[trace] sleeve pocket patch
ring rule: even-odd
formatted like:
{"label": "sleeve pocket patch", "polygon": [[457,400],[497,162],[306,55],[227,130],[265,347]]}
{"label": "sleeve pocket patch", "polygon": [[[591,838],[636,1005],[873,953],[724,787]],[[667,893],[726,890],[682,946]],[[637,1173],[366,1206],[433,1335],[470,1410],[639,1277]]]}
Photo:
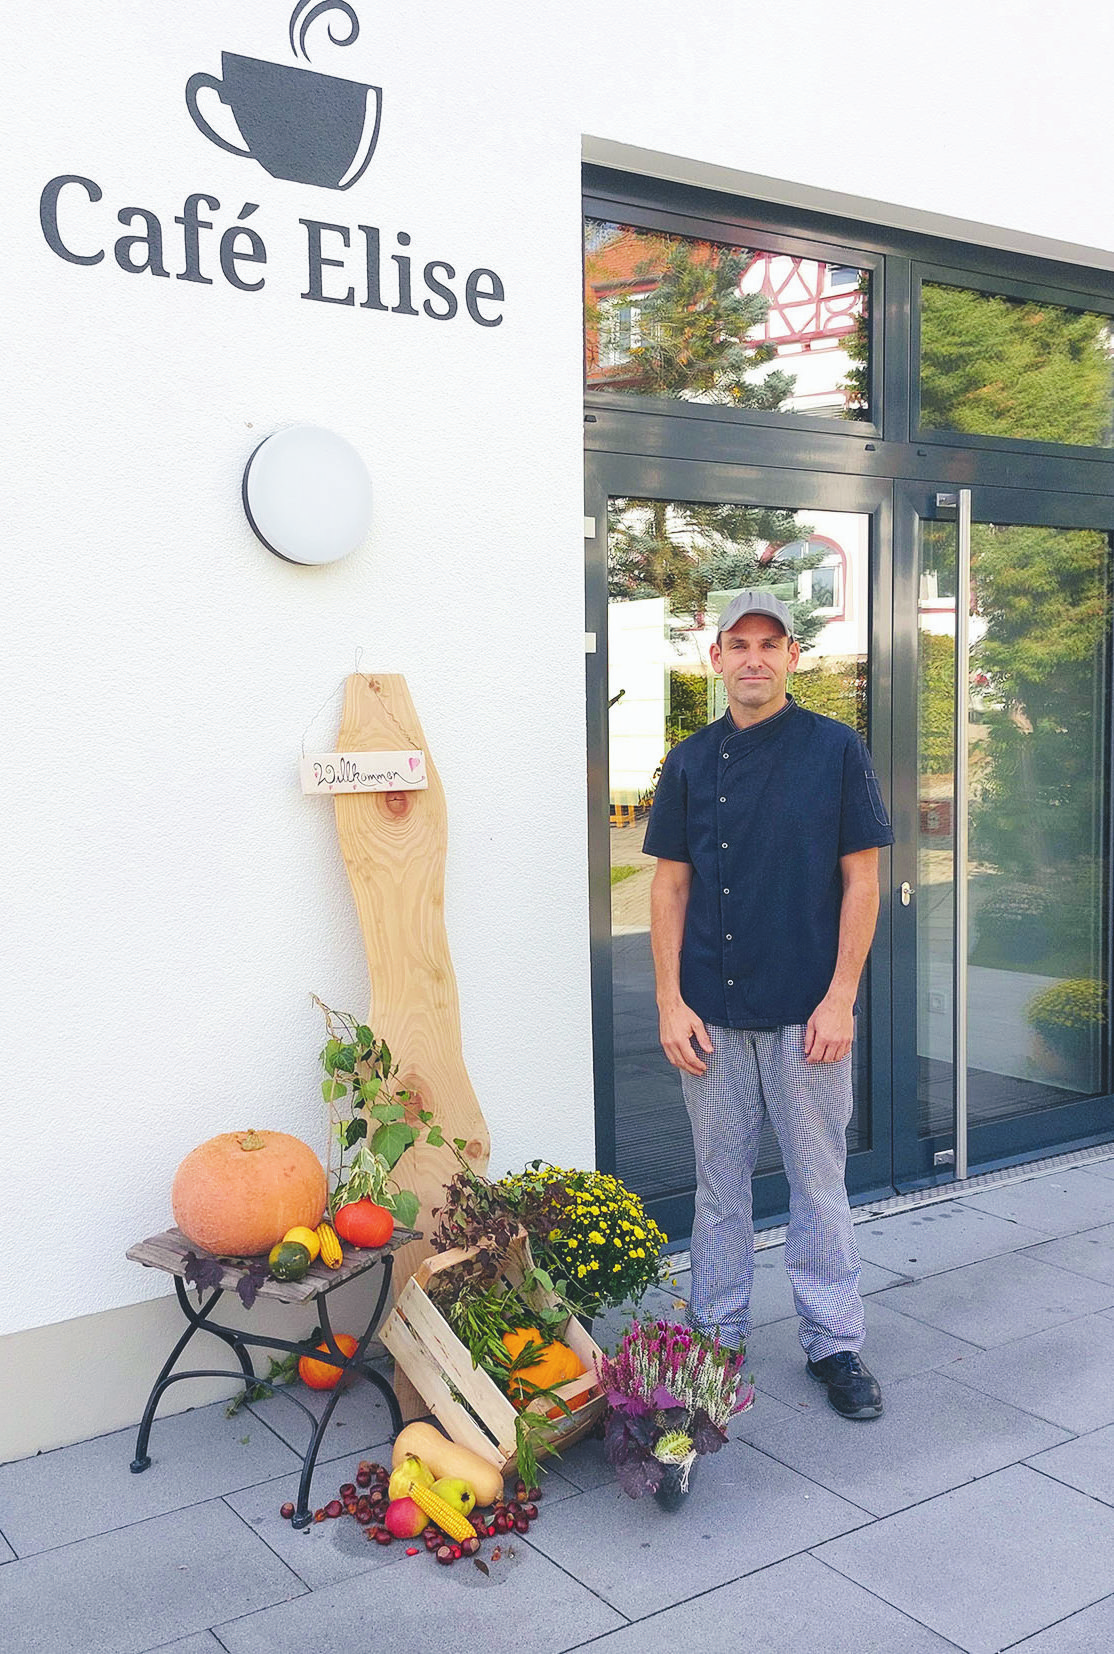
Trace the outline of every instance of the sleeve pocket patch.
{"label": "sleeve pocket patch", "polygon": [[875,818],[880,825],[888,827],[890,823],[882,798],[877,777],[873,770],[867,770],[865,776],[868,794]]}

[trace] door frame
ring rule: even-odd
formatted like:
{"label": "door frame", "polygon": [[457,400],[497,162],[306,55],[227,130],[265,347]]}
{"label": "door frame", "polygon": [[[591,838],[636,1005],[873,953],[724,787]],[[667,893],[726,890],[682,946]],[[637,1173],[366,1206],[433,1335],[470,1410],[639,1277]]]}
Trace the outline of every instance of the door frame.
{"label": "door frame", "polygon": [[[898,481],[895,486],[893,526],[893,724],[894,734],[892,788],[894,830],[893,889],[908,881],[914,892],[911,905],[892,904],[893,1096],[918,1097],[917,901],[919,812],[917,761],[918,568],[916,526],[918,518],[934,518],[937,491],[955,492],[955,481],[930,481]],[[1044,1149],[1060,1152],[1106,1140],[1110,1136],[1113,1096],[1109,1094],[968,1128],[969,1161],[979,1172],[1022,1161]],[[972,483],[972,521],[1008,525],[1090,529],[1114,536],[1114,497]],[[951,1182],[955,1171],[932,1164],[935,1152],[953,1147],[954,1136],[918,1139],[915,1107],[894,1118],[894,1188],[907,1190]],[[1114,863],[1114,816],[1110,796],[1114,766],[1114,737],[1106,765],[1107,942],[1106,981],[1114,984],[1114,924],[1109,923],[1110,881]]]}
{"label": "door frame", "polygon": [[[608,756],[608,695],[607,508],[609,497],[627,497],[778,506],[789,509],[845,511],[869,516],[869,738],[876,769],[886,782],[891,766],[891,557],[893,486],[890,480],[815,471],[668,459],[610,453],[590,453],[584,509],[595,531],[586,537],[587,588],[585,629],[592,642],[587,653],[589,862],[591,978],[595,1037],[596,1163],[607,1171],[616,1171],[615,1076],[612,977]],[[866,978],[870,1007],[867,1097],[864,1101],[870,1146],[848,1156],[848,1187],[859,1202],[891,1192],[892,1144],[890,961],[891,851],[881,851],[879,923]],[[680,1190],[646,1201],[648,1211],[668,1234],[690,1233],[694,1191]],[[754,1177],[755,1221],[773,1220],[788,1211],[788,1185],[781,1171]]]}

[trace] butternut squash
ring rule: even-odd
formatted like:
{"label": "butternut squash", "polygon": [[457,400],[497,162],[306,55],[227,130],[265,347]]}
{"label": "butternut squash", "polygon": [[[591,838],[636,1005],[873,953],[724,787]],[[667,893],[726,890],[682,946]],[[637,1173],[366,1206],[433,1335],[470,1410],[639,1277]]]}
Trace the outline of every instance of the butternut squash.
{"label": "butternut squash", "polygon": [[503,1479],[497,1467],[471,1450],[449,1440],[434,1425],[416,1421],[405,1426],[396,1439],[392,1453],[392,1470],[408,1456],[419,1458],[433,1473],[436,1478],[451,1477],[463,1479],[475,1492],[477,1505],[487,1507],[503,1495]]}

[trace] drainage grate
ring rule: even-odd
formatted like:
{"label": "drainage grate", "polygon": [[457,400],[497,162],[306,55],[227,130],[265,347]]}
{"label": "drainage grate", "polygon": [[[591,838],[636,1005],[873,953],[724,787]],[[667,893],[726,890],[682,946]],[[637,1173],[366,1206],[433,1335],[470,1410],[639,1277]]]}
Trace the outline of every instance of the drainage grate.
{"label": "drainage grate", "polygon": [[[1029,1181],[1048,1173],[1114,1159],[1114,1145],[1108,1143],[978,1175],[944,1186],[915,1191],[868,1203],[852,1209],[853,1222],[859,1224],[922,1207],[943,1203],[986,1188]],[[784,1244],[787,1228],[783,1225],[758,1231],[755,1238],[756,1252]],[[671,1274],[687,1270],[690,1266],[689,1253],[679,1252],[669,1256]]]}

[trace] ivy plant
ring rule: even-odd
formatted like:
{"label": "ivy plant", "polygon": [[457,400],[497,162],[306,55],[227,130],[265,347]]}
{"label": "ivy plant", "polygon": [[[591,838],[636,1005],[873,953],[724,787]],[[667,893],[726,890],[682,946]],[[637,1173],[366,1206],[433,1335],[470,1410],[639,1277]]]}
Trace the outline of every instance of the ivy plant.
{"label": "ivy plant", "polygon": [[[446,1142],[431,1113],[417,1106],[418,1100],[400,1081],[400,1067],[386,1042],[351,1014],[335,1012],[315,995],[314,1000],[324,1014],[328,1038],[320,1056],[323,1068],[322,1095],[330,1110],[330,1216],[341,1206],[367,1197],[390,1211],[401,1228],[413,1228],[421,1205],[415,1192],[398,1186],[392,1174],[405,1152],[420,1139],[435,1148]],[[334,1147],[339,1157],[333,1169]]]}

